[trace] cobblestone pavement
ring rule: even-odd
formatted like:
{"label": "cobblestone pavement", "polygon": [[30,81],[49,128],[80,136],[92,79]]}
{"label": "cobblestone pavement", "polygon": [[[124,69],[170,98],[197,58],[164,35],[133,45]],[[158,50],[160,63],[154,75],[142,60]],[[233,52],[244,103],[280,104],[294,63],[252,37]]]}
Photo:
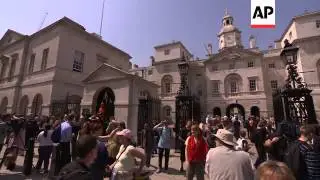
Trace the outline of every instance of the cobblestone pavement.
{"label": "cobblestone pavement", "polygon": [[[185,173],[181,173],[179,172],[180,166],[180,162],[179,153],[175,153],[174,151],[171,151],[170,155],[169,166],[169,170],[158,174],[154,173],[151,177],[152,180],[186,180]],[[22,174],[23,170],[22,166],[23,166],[24,157],[23,156],[19,156],[17,160],[17,166],[15,170],[14,171],[10,171],[6,170],[4,165],[0,171],[0,180],[23,180],[27,179],[36,180],[44,180],[48,178],[44,176],[33,171],[31,175],[27,177]],[[149,170],[156,171],[158,162],[157,154],[152,158],[151,162],[151,166]],[[37,161],[38,153],[37,155],[37,150],[36,148],[34,152],[35,152],[33,164],[35,165]],[[255,148],[251,148],[251,152],[253,153],[252,158],[253,162],[255,159]],[[2,159],[3,155],[3,150],[0,156]]]}

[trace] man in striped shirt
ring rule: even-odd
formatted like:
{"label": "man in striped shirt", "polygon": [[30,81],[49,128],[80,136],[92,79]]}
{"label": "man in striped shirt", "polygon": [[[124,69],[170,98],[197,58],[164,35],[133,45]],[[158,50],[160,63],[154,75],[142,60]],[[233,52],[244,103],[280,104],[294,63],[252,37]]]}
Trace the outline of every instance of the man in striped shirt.
{"label": "man in striped shirt", "polygon": [[315,152],[311,142],[313,136],[313,132],[311,127],[305,126],[301,126],[300,129],[300,135],[299,139],[290,146],[289,149],[288,153],[286,158],[287,164],[291,169],[295,175],[296,179],[311,180],[315,179],[319,179],[320,175],[320,159],[319,153]]}

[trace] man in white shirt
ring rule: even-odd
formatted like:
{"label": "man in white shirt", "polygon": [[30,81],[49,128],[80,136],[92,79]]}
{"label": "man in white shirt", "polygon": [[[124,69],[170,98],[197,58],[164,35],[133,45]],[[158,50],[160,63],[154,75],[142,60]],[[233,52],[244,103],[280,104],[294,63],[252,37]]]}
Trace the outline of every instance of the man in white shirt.
{"label": "man in white shirt", "polygon": [[215,135],[216,139],[216,143],[217,147],[210,149],[207,155],[206,160],[205,171],[207,175],[210,180],[254,180],[254,173],[251,164],[250,158],[248,153],[241,151],[236,151],[235,149],[236,143],[232,133],[227,130],[223,129],[219,129]]}

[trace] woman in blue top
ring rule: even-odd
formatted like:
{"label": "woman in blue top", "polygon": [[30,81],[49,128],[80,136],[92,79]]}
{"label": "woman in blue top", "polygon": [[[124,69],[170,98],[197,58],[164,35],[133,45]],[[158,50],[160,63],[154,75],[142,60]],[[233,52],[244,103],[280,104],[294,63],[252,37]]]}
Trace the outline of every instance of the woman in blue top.
{"label": "woman in blue top", "polygon": [[168,121],[166,120],[160,123],[153,128],[154,130],[159,132],[159,134],[160,138],[158,143],[159,155],[158,160],[159,166],[159,170],[158,168],[157,173],[160,173],[162,170],[162,163],[163,153],[165,153],[165,170],[168,170],[169,158],[170,151],[171,145],[172,134],[172,130],[169,126],[168,128]]}

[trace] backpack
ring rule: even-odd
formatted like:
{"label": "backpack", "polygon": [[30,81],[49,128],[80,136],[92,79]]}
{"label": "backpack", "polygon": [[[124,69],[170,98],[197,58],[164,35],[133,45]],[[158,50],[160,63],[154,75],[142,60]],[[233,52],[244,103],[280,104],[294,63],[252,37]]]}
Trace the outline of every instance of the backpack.
{"label": "backpack", "polygon": [[58,125],[58,127],[56,127],[52,133],[51,138],[51,140],[55,143],[59,143],[61,138],[61,125]]}
{"label": "backpack", "polygon": [[284,161],[287,165],[292,171],[295,176],[295,177],[299,177],[299,170],[303,167],[299,167],[301,166],[301,158],[300,147],[300,143],[301,142],[297,141],[293,143],[292,143],[290,147],[288,149],[284,156]]}

